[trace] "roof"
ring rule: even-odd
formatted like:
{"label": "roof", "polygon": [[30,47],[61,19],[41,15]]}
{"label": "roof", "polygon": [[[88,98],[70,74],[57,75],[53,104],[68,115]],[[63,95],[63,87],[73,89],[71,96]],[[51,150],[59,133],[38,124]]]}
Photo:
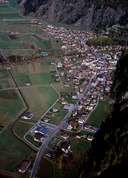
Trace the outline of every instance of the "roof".
{"label": "roof", "polygon": [[29,118],[32,118],[33,117],[33,113],[31,112],[27,112],[22,115],[25,116]]}
{"label": "roof", "polygon": [[70,143],[66,141],[64,141],[63,143],[62,141],[61,147],[65,149],[69,149],[68,148],[70,145]]}
{"label": "roof", "polygon": [[23,161],[22,162],[18,170],[20,171],[18,172],[25,173],[27,171],[30,166],[31,162],[32,161],[25,160]]}
{"label": "roof", "polygon": [[49,130],[47,127],[38,125],[36,128],[35,132],[39,132],[43,134],[47,135]]}

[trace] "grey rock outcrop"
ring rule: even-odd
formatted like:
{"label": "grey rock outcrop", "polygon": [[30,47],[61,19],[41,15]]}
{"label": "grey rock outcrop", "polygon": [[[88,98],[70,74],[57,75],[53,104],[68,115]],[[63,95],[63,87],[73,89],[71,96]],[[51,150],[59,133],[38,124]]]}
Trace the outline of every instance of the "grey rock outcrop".
{"label": "grey rock outcrop", "polygon": [[124,25],[128,23],[128,1],[126,0],[20,0],[20,4],[24,10],[24,14],[26,15],[32,12],[37,17],[47,20],[51,22],[58,22],[68,24],[73,24],[77,26],[81,26],[85,28],[86,29],[92,29],[108,27],[115,24],[122,24]]}

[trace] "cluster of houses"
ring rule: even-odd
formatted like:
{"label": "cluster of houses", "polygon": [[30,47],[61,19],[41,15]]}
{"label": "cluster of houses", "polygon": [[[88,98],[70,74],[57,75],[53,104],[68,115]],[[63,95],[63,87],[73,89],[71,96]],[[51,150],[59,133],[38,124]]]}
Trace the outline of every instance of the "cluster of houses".
{"label": "cluster of houses", "polygon": [[[90,133],[96,133],[99,129],[87,124],[87,120],[92,112],[94,111],[100,100],[104,100],[105,97],[109,95],[110,88],[112,84],[112,80],[113,70],[115,69],[117,61],[121,53],[121,46],[113,46],[99,47],[87,46],[86,41],[91,38],[95,37],[95,34],[88,32],[84,32],[66,29],[62,27],[55,27],[48,24],[46,30],[49,34],[54,36],[57,39],[61,39],[62,43],[62,49],[65,53],[63,60],[59,61],[59,60],[56,61],[56,65],[58,73],[56,74],[57,78],[61,79],[65,87],[69,87],[73,91],[70,93],[73,103],[67,102],[64,96],[60,96],[60,101],[63,106],[65,110],[69,110],[73,108],[75,102],[77,107],[70,118],[67,124],[67,131],[71,133],[71,131],[77,131],[76,139],[84,139],[88,141],[92,141],[94,136],[85,134],[81,136],[79,133],[84,130]],[[55,127],[49,123],[49,118],[46,114],[43,121],[38,122],[31,130],[31,133],[35,142],[41,143],[48,137],[50,133],[54,132]],[[71,144],[68,140],[68,136],[64,136],[64,140],[59,144],[59,150],[66,155],[72,153]],[[25,112],[21,119],[28,119],[28,120],[33,118],[33,114],[30,112]],[[52,113],[60,112],[58,108],[54,107],[49,111]]]}
{"label": "cluster of houses", "polygon": [[33,137],[33,139],[35,142],[42,143],[49,135],[50,134],[54,131],[55,127],[54,125],[47,124],[40,121],[41,122],[36,123],[32,129],[31,128],[31,133]]}
{"label": "cluster of houses", "polygon": [[[92,132],[96,132],[97,128],[86,125],[86,122],[92,112],[94,111],[100,100],[104,100],[105,97],[109,95],[110,88],[112,83],[112,74],[115,67],[120,54],[121,46],[116,46],[96,47],[90,46],[92,47],[86,45],[86,41],[90,38],[96,37],[94,33],[88,32],[84,32],[66,29],[62,27],[56,27],[48,25],[46,29],[48,33],[58,39],[61,39],[62,43],[62,47],[65,51],[66,52],[62,60],[57,60],[56,65],[58,72],[56,75],[60,77],[65,87],[69,87],[73,91],[70,93],[73,103],[67,102],[64,96],[60,96],[60,101],[63,106],[63,110],[71,110],[74,106],[74,102],[77,108],[71,117],[67,124],[67,130],[70,131],[76,130],[74,131],[84,130]],[[47,137],[49,134],[49,128],[47,128],[47,124],[49,124],[50,120],[49,116],[47,114],[44,118],[43,122],[45,122],[45,126],[40,122],[31,130],[33,135],[34,141],[42,143]],[[31,112],[26,112],[22,117],[22,119],[32,119],[33,115]],[[69,55],[66,51],[70,50],[78,51],[75,55]],[[54,107],[49,111],[52,113],[60,112],[58,108]]]}
{"label": "cluster of houses", "polygon": [[94,135],[95,131],[94,133],[95,128],[90,126],[90,128],[91,132],[82,133],[82,132],[73,133],[66,130],[61,130],[61,131],[58,136],[55,137],[52,142],[49,146],[48,152],[47,152],[46,156],[52,159],[56,158],[58,155],[62,154],[66,157],[70,157],[74,152],[74,146],[75,142],[77,145],[77,142],[82,141],[82,142],[86,141],[86,143],[92,142],[92,141],[94,137]]}
{"label": "cluster of houses", "polygon": [[[72,87],[72,99],[75,100],[78,105],[78,109],[74,114],[74,122],[70,121],[68,128],[69,130],[79,128],[78,124],[83,127],[91,112],[95,109],[98,104],[99,100],[104,100],[105,96],[109,95],[110,88],[112,83],[112,78],[113,70],[115,69],[117,61],[121,53],[121,46],[111,46],[99,47],[87,46],[86,41],[91,38],[95,38],[95,34],[91,32],[78,31],[64,28],[65,27],[56,27],[48,25],[46,29],[48,33],[58,39],[61,39],[62,43],[62,48],[65,52],[65,55],[63,61],[57,63],[59,70],[60,75],[63,82],[66,87]],[[72,55],[69,55],[69,52],[72,52],[75,51]]]}

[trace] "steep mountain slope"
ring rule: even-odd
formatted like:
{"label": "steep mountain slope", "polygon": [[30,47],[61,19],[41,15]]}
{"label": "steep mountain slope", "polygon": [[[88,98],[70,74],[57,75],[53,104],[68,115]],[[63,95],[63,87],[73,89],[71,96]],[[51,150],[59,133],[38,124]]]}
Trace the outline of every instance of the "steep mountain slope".
{"label": "steep mountain slope", "polygon": [[41,17],[43,19],[47,19],[51,22],[60,22],[68,24],[72,24],[84,26],[87,29],[94,29],[98,27],[103,27],[110,26],[114,24],[121,23],[125,24],[128,23],[128,1],[126,0],[19,0],[20,4],[24,10],[24,14],[28,14],[32,12],[34,12],[37,17]]}
{"label": "steep mountain slope", "polygon": [[99,131],[98,131],[92,144],[92,146],[88,161],[84,163],[83,172],[83,176],[80,177],[85,178],[85,177],[90,178],[122,178],[128,177],[128,171],[127,173],[128,165],[128,94],[127,96],[128,88],[128,82],[127,84],[128,78],[128,54],[123,54],[119,61],[117,65],[117,69],[115,73],[113,85],[111,92],[112,92],[112,97],[115,101],[112,111],[110,115],[107,120],[103,123]]}

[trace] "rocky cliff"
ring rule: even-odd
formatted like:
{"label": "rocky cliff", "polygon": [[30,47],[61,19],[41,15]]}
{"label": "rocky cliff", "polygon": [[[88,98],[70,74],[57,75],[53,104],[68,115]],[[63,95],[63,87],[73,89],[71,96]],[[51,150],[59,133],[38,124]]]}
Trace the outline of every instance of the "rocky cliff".
{"label": "rocky cliff", "polygon": [[36,14],[34,15],[43,19],[47,19],[51,22],[59,22],[69,24],[73,24],[82,26],[86,29],[93,29],[101,27],[106,27],[110,26],[114,24],[122,23],[124,24],[128,23],[128,1],[126,0],[18,0],[19,3],[22,8],[25,15],[30,14],[28,13],[32,13]]}

